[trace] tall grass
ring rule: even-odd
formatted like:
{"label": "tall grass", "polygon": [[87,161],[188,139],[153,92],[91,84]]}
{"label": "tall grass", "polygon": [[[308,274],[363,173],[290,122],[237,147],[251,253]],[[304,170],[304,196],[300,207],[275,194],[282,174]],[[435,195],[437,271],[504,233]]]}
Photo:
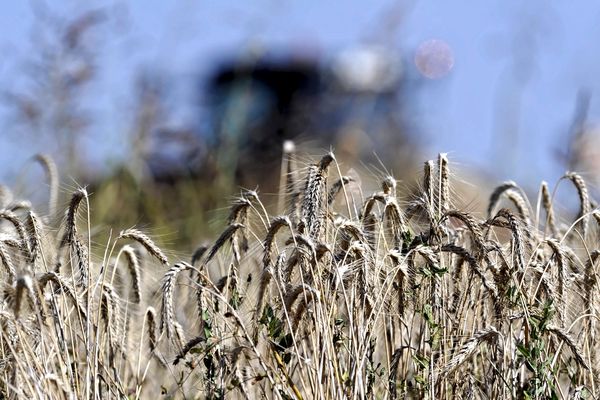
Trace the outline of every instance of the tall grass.
{"label": "tall grass", "polygon": [[[328,153],[318,162],[298,171],[287,153],[282,170],[281,215],[269,215],[256,192],[246,190],[233,202],[225,231],[212,244],[198,249],[186,259],[175,260],[142,231],[128,228],[109,240],[99,254],[92,254],[91,229],[93,215],[86,190],[75,190],[59,226],[55,215],[42,215],[4,196],[0,208],[0,258],[4,283],[0,297],[0,391],[5,398],[248,398],[312,399],[317,398],[592,398],[598,396],[596,351],[598,346],[597,302],[598,212],[580,175],[568,172],[561,181],[575,184],[581,209],[575,222],[556,215],[547,183],[541,185],[539,201],[532,203],[514,182],[504,183],[491,193],[487,217],[456,209],[447,155],[425,163],[420,194],[408,198],[392,176],[381,177],[381,190],[365,195],[356,180],[343,175],[333,153]],[[51,173],[50,211],[57,209],[56,172]],[[51,165],[47,158],[39,157],[40,162]]]}

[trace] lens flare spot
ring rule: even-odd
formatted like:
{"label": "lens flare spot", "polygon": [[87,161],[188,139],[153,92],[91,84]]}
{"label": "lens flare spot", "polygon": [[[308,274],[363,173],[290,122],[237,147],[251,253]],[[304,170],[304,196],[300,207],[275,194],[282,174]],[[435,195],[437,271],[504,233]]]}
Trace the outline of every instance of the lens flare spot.
{"label": "lens flare spot", "polygon": [[454,65],[454,58],[450,46],[444,41],[437,39],[432,39],[421,43],[417,49],[414,62],[419,72],[424,76],[430,79],[439,79],[447,75]]}

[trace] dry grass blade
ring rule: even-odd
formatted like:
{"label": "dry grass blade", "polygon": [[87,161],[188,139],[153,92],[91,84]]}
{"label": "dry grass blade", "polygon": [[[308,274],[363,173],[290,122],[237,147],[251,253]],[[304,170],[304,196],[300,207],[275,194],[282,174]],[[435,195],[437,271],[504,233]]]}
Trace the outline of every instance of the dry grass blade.
{"label": "dry grass blade", "polygon": [[291,219],[296,223],[298,222],[300,210],[299,211],[301,194],[298,182],[299,180],[297,174],[294,157],[295,149],[295,144],[291,141],[285,141],[283,147],[285,167],[285,182],[283,198],[281,199],[286,203],[285,211],[289,214]]}
{"label": "dry grass blade", "polygon": [[395,400],[397,397],[397,374],[401,356],[404,348],[397,348],[393,353],[391,358],[390,367],[389,377],[388,379],[389,383],[389,387],[390,399]]}
{"label": "dry grass blade", "polygon": [[600,250],[594,250],[591,254],[584,267],[584,279],[585,301],[591,311],[593,304],[592,302],[594,289],[597,283],[597,274],[595,270],[595,265],[597,261],[600,256]]}

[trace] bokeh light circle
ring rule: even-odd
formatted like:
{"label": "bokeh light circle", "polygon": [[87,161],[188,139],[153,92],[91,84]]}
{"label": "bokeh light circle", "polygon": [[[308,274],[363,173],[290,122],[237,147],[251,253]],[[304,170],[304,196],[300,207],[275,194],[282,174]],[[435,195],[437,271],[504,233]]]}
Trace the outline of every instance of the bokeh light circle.
{"label": "bokeh light circle", "polygon": [[450,46],[442,40],[436,39],[432,39],[421,43],[417,49],[414,62],[419,72],[424,76],[430,79],[439,79],[447,75],[454,65],[454,57]]}

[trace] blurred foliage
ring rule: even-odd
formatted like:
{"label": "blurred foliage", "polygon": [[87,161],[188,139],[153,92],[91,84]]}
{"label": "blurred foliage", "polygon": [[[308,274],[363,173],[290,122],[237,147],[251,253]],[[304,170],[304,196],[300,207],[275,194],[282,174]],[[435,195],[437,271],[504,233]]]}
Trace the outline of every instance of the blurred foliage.
{"label": "blurred foliage", "polygon": [[88,135],[88,128],[92,122],[91,113],[87,106],[93,93],[88,90],[98,75],[98,60],[101,54],[101,46],[98,39],[98,29],[104,22],[107,16],[100,10],[91,10],[65,19],[51,13],[40,6],[35,11],[38,18],[33,36],[33,47],[37,50],[27,54],[27,59],[23,61],[22,74],[14,77],[15,82],[21,80],[21,84],[4,92],[4,99],[13,113],[14,129],[21,135],[29,136],[38,143],[43,143],[54,156],[58,162],[70,171],[80,171],[85,165],[86,155],[82,143]]}
{"label": "blurred foliage", "polygon": [[[299,137],[318,153],[332,145],[341,160],[346,159],[353,167],[371,155],[371,162],[379,162],[371,153],[377,151],[387,164],[404,173],[412,162],[412,146],[405,132],[395,87],[388,86],[380,93],[371,89],[353,91],[319,70],[319,60],[311,60],[306,64],[250,64],[242,71],[240,65],[230,64],[212,89],[209,82],[197,82],[198,77],[186,78],[200,90],[212,90],[214,104],[197,104],[197,120],[175,125],[169,97],[170,86],[150,66],[132,83],[131,108],[122,118],[130,123],[123,133],[120,152],[127,154],[113,170],[98,173],[87,161],[87,155],[96,149],[83,145],[86,140],[103,140],[99,135],[91,135],[88,128],[95,123],[93,113],[88,110],[91,93],[89,89],[102,73],[100,34],[110,15],[102,10],[92,10],[76,15],[59,17],[45,12],[39,23],[39,52],[30,55],[24,75],[27,85],[8,94],[7,99],[14,112],[15,128],[37,140],[48,143],[47,152],[56,160],[63,177],[68,176],[88,187],[95,223],[116,229],[134,226],[149,227],[155,232],[168,235],[169,247],[175,250],[187,250],[222,230],[211,221],[223,221],[219,214],[228,207],[227,201],[243,186],[254,190],[258,184],[263,195],[276,194],[280,178],[281,145],[285,139]],[[288,76],[295,76],[298,83],[290,84]],[[104,243],[104,237],[95,237],[97,241]]]}
{"label": "blurred foliage", "polygon": [[220,227],[210,223],[216,212],[206,211],[221,208],[225,211],[223,200],[230,192],[232,186],[223,179],[218,179],[212,182],[190,179],[182,180],[172,185],[160,184],[153,182],[138,182],[126,168],[122,168],[91,187],[92,195],[90,199],[95,219],[110,227],[130,227],[134,226],[151,227],[153,232],[172,233],[177,237],[169,239],[170,248],[189,251],[203,239],[215,234]]}

